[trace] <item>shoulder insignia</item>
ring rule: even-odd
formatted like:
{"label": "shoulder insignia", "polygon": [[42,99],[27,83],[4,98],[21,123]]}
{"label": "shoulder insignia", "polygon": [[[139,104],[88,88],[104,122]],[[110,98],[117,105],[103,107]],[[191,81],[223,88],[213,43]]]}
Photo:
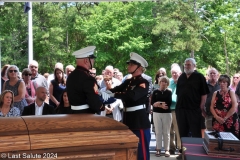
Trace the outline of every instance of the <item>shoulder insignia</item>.
{"label": "shoulder insignia", "polygon": [[140,87],[145,88],[146,88],[146,87],[145,83],[142,83],[141,82]]}
{"label": "shoulder insignia", "polygon": [[96,94],[98,94],[98,87],[96,83],[95,83],[93,88]]}

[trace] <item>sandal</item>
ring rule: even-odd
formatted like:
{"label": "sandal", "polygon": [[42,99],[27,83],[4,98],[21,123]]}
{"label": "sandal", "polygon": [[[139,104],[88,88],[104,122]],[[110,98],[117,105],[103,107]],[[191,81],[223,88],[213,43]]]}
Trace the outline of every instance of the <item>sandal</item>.
{"label": "sandal", "polygon": [[165,157],[170,157],[170,155],[169,151],[165,151]]}
{"label": "sandal", "polygon": [[155,155],[156,157],[160,157],[161,155],[161,151],[159,150],[157,150]]}

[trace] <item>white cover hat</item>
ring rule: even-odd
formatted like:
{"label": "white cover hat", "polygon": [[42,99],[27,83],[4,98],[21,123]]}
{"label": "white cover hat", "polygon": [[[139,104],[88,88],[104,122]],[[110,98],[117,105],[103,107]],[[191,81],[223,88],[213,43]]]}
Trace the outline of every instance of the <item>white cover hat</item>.
{"label": "white cover hat", "polygon": [[89,46],[87,47],[74,52],[72,55],[73,55],[77,58],[75,59],[82,58],[89,58],[87,57],[92,58],[96,58],[96,56],[94,56],[94,51],[96,47],[97,46]]}
{"label": "white cover hat", "polygon": [[130,59],[131,60],[127,61],[127,65],[129,63],[133,63],[139,65],[140,65],[145,68],[146,66],[147,68],[148,64],[147,62],[143,57],[136,53],[132,52],[130,54]]}

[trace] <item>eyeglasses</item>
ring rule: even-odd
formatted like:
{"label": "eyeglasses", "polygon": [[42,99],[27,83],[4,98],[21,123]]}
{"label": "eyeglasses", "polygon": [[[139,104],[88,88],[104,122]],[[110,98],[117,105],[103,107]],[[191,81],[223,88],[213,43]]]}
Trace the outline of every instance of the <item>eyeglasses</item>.
{"label": "eyeglasses", "polygon": [[32,76],[32,74],[23,74],[26,76]]}
{"label": "eyeglasses", "polygon": [[238,79],[240,77],[233,77],[235,80],[235,78]]}
{"label": "eyeglasses", "polygon": [[29,66],[32,68],[39,68],[36,66]]}
{"label": "eyeglasses", "polygon": [[9,74],[10,73],[16,72],[15,73],[19,71],[16,70],[9,70]]}

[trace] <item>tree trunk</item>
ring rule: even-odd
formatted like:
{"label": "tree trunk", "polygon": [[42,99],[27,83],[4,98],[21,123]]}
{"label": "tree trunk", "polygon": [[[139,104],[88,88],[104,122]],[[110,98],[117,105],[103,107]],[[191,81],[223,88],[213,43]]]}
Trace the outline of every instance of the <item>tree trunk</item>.
{"label": "tree trunk", "polygon": [[227,73],[225,74],[229,75],[229,65],[228,56],[226,44],[226,31],[224,34],[224,50],[226,58],[226,69]]}

